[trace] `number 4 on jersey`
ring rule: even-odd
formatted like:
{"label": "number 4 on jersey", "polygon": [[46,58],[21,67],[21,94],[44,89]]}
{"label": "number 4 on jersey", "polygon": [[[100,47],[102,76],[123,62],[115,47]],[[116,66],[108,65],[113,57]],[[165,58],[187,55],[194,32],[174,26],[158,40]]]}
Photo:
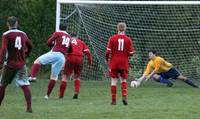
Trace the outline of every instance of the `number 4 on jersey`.
{"label": "number 4 on jersey", "polygon": [[75,44],[76,46],[77,44],[77,43],[76,39],[73,39],[71,43]]}
{"label": "number 4 on jersey", "polygon": [[19,51],[22,47],[21,38],[20,36],[17,36],[15,40],[15,49],[16,47]]}

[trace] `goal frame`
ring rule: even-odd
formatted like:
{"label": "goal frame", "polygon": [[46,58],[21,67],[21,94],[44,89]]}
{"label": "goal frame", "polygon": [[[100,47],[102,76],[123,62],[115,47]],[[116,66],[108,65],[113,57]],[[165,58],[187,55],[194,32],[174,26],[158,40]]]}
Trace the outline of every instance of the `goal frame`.
{"label": "goal frame", "polygon": [[[67,14],[67,19],[73,15],[74,11],[77,11],[79,18],[80,16],[81,21],[81,23],[83,23],[83,28],[85,28],[84,26],[86,26],[83,21],[83,19],[81,15],[80,15],[81,13],[80,9],[77,7],[80,5],[93,5],[97,6],[106,5],[115,5],[119,6],[130,5],[134,5],[139,7],[142,6],[151,6],[155,7],[160,6],[170,7],[185,6],[195,6],[200,5],[200,1],[115,1],[101,0],[97,1],[91,0],[57,0],[56,7],[56,31],[60,30],[59,29],[59,25],[61,21],[62,23],[62,17],[61,19],[62,14],[60,13],[64,12],[62,10],[63,5],[72,5],[76,7],[76,10],[75,10],[68,15]],[[100,56],[94,47],[93,42],[89,35],[88,39],[94,50],[94,52],[93,54],[97,56],[97,60],[103,62],[99,57]],[[102,70],[105,75],[107,72],[107,67],[104,67],[105,64],[101,64],[99,65],[103,66]],[[87,34],[87,29],[85,29]],[[163,31],[162,29],[161,31]],[[172,31],[174,31],[173,29]]]}
{"label": "goal frame", "polygon": [[60,18],[61,4],[65,3],[68,4],[125,4],[146,5],[196,5],[200,4],[200,1],[107,1],[101,0],[97,1],[93,0],[57,0],[56,5],[56,25],[55,30],[57,31],[59,30]]}

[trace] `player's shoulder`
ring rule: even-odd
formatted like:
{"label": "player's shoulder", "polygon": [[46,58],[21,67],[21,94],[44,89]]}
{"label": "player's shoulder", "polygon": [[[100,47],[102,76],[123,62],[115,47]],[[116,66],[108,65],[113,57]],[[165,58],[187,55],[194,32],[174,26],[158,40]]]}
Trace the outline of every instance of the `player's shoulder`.
{"label": "player's shoulder", "polygon": [[165,59],[159,56],[156,56],[157,61],[158,60],[160,60]]}
{"label": "player's shoulder", "polygon": [[130,36],[125,34],[124,36],[123,34],[124,39],[131,40],[131,37]]}
{"label": "player's shoulder", "polygon": [[119,37],[122,38],[126,39],[130,39],[130,37],[128,35],[124,34],[115,34],[110,37],[111,38],[118,39]]}
{"label": "player's shoulder", "polygon": [[87,46],[85,42],[82,40],[78,38],[76,39],[78,43],[78,44],[84,46],[82,47]]}
{"label": "player's shoulder", "polygon": [[113,34],[115,35],[110,36],[110,39],[114,39],[114,38],[118,37],[118,34]]}
{"label": "player's shoulder", "polygon": [[20,30],[16,29],[11,29],[3,33],[3,35],[8,35],[10,33],[20,33],[26,35],[26,33]]}
{"label": "player's shoulder", "polygon": [[156,61],[164,61],[164,58],[160,57],[161,56],[156,56],[155,62]]}
{"label": "player's shoulder", "polygon": [[117,38],[118,40],[118,36],[119,35],[115,34],[111,36],[110,35],[109,42],[114,42]]}
{"label": "player's shoulder", "polygon": [[148,62],[148,65],[153,63],[152,59],[151,61],[150,59]]}
{"label": "player's shoulder", "polygon": [[55,31],[54,34],[62,34],[63,35],[64,34],[70,36],[66,31],[60,31],[62,30],[58,31]]}
{"label": "player's shoulder", "polygon": [[81,39],[77,38],[76,37],[76,41],[82,43],[84,43]]}
{"label": "player's shoulder", "polygon": [[151,61],[148,61],[147,67],[155,66],[154,65],[154,61],[150,60]]}

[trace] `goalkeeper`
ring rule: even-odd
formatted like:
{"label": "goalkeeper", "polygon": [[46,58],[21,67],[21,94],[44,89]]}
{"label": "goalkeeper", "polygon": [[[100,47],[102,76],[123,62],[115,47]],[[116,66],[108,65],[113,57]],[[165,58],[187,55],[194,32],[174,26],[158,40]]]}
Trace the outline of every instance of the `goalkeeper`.
{"label": "goalkeeper", "polygon": [[158,56],[157,57],[156,51],[152,50],[148,52],[149,57],[150,61],[149,61],[145,71],[142,77],[141,77],[137,80],[141,81],[145,79],[147,80],[153,77],[154,80],[163,84],[166,84],[167,87],[172,87],[173,85],[173,83],[169,80],[168,80],[169,78],[182,80],[182,81],[195,88],[197,88],[199,87],[192,82],[192,81],[185,77],[177,71],[178,70],[174,68],[172,64],[163,59],[162,57]]}

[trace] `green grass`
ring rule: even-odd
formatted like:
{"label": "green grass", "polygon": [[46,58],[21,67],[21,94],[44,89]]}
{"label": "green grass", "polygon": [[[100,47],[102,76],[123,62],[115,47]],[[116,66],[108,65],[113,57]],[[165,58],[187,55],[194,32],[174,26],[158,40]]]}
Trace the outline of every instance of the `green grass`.
{"label": "green grass", "polygon": [[32,83],[33,113],[31,114],[25,112],[25,107],[24,98],[21,89],[15,87],[14,83],[7,88],[5,97],[2,105],[0,108],[0,119],[199,119],[200,115],[200,89],[195,89],[186,85],[182,82],[176,81],[174,87],[168,88],[155,82],[148,82],[144,84],[140,87],[135,89],[128,87],[128,100],[129,104],[128,106],[124,106],[121,101],[121,96],[120,87],[118,84],[117,101],[117,106],[110,106],[110,81],[81,81],[81,90],[80,95],[78,100],[72,100],[73,92],[73,82],[69,80],[66,94],[64,99],[58,99],[58,90],[60,82],[58,82],[54,89],[50,98],[48,101],[44,100],[43,97],[46,91],[49,80],[39,79],[37,83]]}

